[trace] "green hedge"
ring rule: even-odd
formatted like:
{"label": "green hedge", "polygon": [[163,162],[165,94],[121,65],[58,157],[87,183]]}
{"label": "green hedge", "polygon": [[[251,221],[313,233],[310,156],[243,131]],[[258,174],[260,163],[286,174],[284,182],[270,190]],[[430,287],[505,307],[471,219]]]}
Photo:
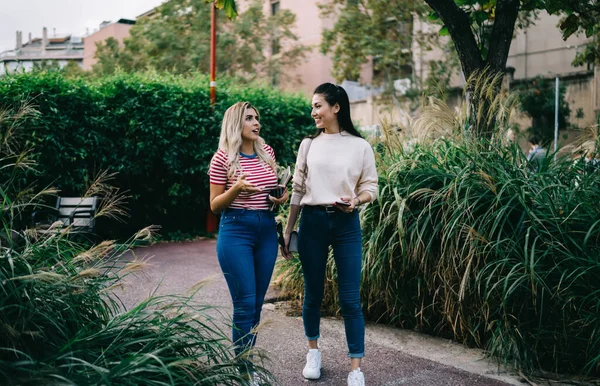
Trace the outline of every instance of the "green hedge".
{"label": "green hedge", "polygon": [[225,110],[236,101],[246,100],[258,107],[262,117],[263,137],[275,150],[280,164],[285,165],[295,161],[295,152],[302,137],[311,132],[310,104],[307,98],[260,87],[240,87],[225,79],[218,89],[217,102],[213,109],[209,102],[208,78],[204,76],[189,78],[152,74],[117,75],[99,80],[67,79],[58,72],[39,72],[0,77],[0,106],[17,106],[29,98],[41,113],[39,117],[28,121],[24,128],[26,136],[33,146],[39,175],[28,177],[39,185],[53,185],[61,189],[63,195],[80,195],[90,181],[102,170],[117,172],[116,185],[131,194],[131,216],[126,224],[99,223],[99,232],[120,237],[151,223],[163,226],[163,234],[176,233],[198,234],[204,230],[208,199],[208,164],[217,147],[221,120]]}

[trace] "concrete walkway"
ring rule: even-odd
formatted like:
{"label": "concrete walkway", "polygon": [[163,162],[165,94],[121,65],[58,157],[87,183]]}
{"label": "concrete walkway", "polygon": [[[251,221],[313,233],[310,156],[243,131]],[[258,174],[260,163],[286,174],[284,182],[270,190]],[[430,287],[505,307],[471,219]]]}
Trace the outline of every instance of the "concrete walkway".
{"label": "concrete walkway", "polygon": [[[437,386],[448,385],[498,386],[505,385],[523,385],[518,376],[498,372],[498,367],[485,359],[482,351],[469,349],[449,341],[381,325],[368,324],[366,334],[366,356],[361,366],[368,386],[417,385]],[[157,294],[183,294],[201,280],[209,278],[210,283],[198,292],[196,299],[199,303],[221,307],[226,319],[231,317],[231,306],[229,294],[218,264],[215,251],[215,240],[200,240],[191,242],[160,244],[137,250],[124,258],[131,259],[150,258],[148,267],[134,277],[127,277],[124,292],[117,293],[128,307],[147,297],[158,287]],[[317,381],[305,381],[301,374],[305,359],[306,347],[301,318],[286,316],[287,303],[266,303],[262,315],[263,326],[260,331],[257,346],[265,350],[270,360],[266,365],[282,386],[307,385],[345,385],[349,364],[342,320],[330,318],[322,319],[320,345],[323,357],[322,378]]]}

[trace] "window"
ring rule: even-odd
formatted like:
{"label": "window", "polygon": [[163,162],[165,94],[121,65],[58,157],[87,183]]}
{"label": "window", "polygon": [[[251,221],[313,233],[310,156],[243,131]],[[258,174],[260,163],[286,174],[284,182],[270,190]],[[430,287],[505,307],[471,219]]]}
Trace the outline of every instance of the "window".
{"label": "window", "polygon": [[[278,54],[280,51],[280,44],[279,39],[276,35],[272,37],[271,44],[271,53],[273,56]],[[280,2],[278,1],[272,1],[271,4],[271,12],[272,16],[274,16],[279,12],[280,8]]]}
{"label": "window", "polygon": [[272,15],[276,15],[278,12],[280,8],[280,2],[278,1],[273,1],[271,4],[271,13]]}

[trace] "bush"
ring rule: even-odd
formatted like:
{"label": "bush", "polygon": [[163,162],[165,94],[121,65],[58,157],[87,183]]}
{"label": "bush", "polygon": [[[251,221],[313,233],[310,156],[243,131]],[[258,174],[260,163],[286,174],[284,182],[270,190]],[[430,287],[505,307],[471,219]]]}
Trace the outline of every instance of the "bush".
{"label": "bush", "polygon": [[[111,290],[121,285],[122,278],[141,264],[137,262],[127,263],[120,259],[129,248],[151,238],[151,229],[143,229],[124,245],[107,240],[90,249],[72,241],[68,232],[56,232],[37,233],[33,230],[18,232],[13,225],[14,214],[27,205],[35,205],[42,195],[52,191],[39,192],[20,187],[22,171],[34,166],[18,146],[22,141],[15,137],[20,120],[35,117],[35,112],[27,106],[15,113],[0,110],[0,206],[2,210],[0,238],[0,371],[0,385],[248,385],[246,362],[233,356],[231,342],[209,317],[205,307],[192,304],[189,300],[170,296],[152,297],[127,311],[123,309]],[[270,381],[270,375],[257,365],[256,370]]]}
{"label": "bush", "polygon": [[23,123],[25,139],[35,150],[33,156],[41,173],[36,177],[29,172],[27,180],[58,187],[63,195],[80,195],[101,170],[118,173],[115,185],[132,196],[130,206],[131,220],[121,225],[99,223],[98,230],[112,237],[123,236],[150,224],[162,225],[164,232],[198,233],[204,230],[205,216],[208,206],[208,164],[217,147],[223,111],[236,101],[247,100],[256,105],[261,114],[264,138],[275,150],[280,164],[286,165],[295,161],[295,152],[303,136],[311,132],[310,104],[300,96],[286,95],[263,87],[240,88],[225,79],[218,91],[218,103],[212,108],[209,102],[208,78],[200,75],[190,78],[153,74],[120,74],[99,80],[66,79],[55,71],[11,75],[0,78],[0,106],[18,106],[26,96],[41,113]]}

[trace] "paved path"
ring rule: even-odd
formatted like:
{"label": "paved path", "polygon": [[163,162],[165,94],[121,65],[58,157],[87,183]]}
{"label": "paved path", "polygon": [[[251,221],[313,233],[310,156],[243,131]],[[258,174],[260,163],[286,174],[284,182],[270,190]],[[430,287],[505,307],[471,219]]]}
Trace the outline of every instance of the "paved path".
{"label": "paved path", "polygon": [[[363,361],[362,368],[369,386],[414,385],[440,386],[449,385],[497,386],[522,384],[517,377],[498,373],[497,368],[484,359],[481,351],[468,349],[448,341],[380,325],[368,324],[366,335],[366,357]],[[225,318],[231,318],[230,298],[216,258],[214,240],[200,240],[191,242],[160,244],[137,250],[125,259],[150,257],[149,266],[135,277],[128,277],[124,292],[119,294],[126,305],[130,306],[145,298],[158,287],[157,294],[183,294],[200,280],[211,278],[209,283],[196,294],[196,301],[222,308]],[[262,316],[264,324],[259,334],[258,347],[265,350],[270,360],[266,365],[282,386],[308,385],[345,385],[349,364],[342,321],[332,318],[323,318],[320,343],[323,357],[323,368],[321,380],[307,382],[301,375],[306,353],[302,322],[299,317],[286,316],[286,303],[270,303],[265,305]]]}

